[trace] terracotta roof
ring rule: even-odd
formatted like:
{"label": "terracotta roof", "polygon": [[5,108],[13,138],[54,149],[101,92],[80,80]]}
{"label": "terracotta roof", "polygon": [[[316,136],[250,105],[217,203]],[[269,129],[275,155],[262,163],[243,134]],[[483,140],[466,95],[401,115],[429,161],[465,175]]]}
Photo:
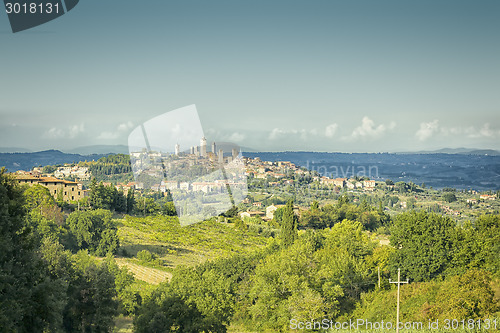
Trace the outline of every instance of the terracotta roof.
{"label": "terracotta roof", "polygon": [[40,177],[39,180],[39,182],[46,183],[52,182],[56,183],[60,183],[76,185],[79,183],[72,181],[64,180],[53,177]]}
{"label": "terracotta roof", "polygon": [[40,177],[39,180],[41,182],[58,182],[63,183],[66,181],[53,177]]}
{"label": "terracotta roof", "polygon": [[254,215],[265,215],[265,213],[264,212],[256,211],[249,211],[245,212],[241,212],[240,214],[249,213],[247,214]]}
{"label": "terracotta roof", "polygon": [[18,180],[38,180],[41,178],[27,174],[14,174],[14,177]]}

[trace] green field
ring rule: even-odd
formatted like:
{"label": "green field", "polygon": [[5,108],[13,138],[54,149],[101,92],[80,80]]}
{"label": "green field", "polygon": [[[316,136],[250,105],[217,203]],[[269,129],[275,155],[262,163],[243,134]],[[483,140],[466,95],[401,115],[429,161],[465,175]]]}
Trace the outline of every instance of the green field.
{"label": "green field", "polygon": [[[180,226],[177,218],[162,216],[136,217],[127,216],[116,220],[118,227],[118,233],[120,241],[119,257],[123,258],[128,262],[170,272],[178,265],[194,266],[207,260],[230,256],[237,253],[249,253],[267,244],[267,238],[251,231],[236,229],[233,223],[220,223],[214,219],[184,227]],[[140,250],[147,250],[156,255],[158,260],[156,264],[144,263],[139,262],[135,257]]]}

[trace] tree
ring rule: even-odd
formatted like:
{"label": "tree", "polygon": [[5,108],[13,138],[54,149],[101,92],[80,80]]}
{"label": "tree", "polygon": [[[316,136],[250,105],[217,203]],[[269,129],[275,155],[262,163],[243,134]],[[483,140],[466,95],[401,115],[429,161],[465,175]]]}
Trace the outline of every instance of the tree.
{"label": "tree", "polygon": [[68,302],[64,311],[64,330],[70,332],[110,332],[114,324],[114,317],[117,313],[117,309],[115,277],[110,270],[110,265],[109,261],[105,260],[98,265],[93,259],[89,257],[87,251],[80,251],[73,259],[71,278],[68,288]]}
{"label": "tree", "polygon": [[416,199],[413,197],[411,197],[407,199],[407,209],[415,209],[416,207]]}
{"label": "tree", "polygon": [[50,193],[47,187],[37,184],[26,188],[24,192],[25,206],[28,211],[35,208],[39,208],[43,206],[48,206],[55,205],[55,201],[53,197]]}
{"label": "tree", "polygon": [[162,210],[163,214],[169,216],[177,216],[177,211],[176,213],[175,205],[172,203],[174,202],[167,202],[163,205]]}
{"label": "tree", "polygon": [[50,174],[57,170],[57,167],[50,165],[46,165],[48,166],[44,166],[42,170],[42,173],[46,174]]}
{"label": "tree", "polygon": [[126,210],[127,214],[132,214],[134,210],[135,202],[134,191],[133,189],[129,189],[126,199]]}
{"label": "tree", "polygon": [[445,201],[449,203],[456,201],[457,201],[456,195],[454,193],[448,192],[443,195],[444,202]]}
{"label": "tree", "polygon": [[102,201],[98,193],[98,184],[96,178],[94,177],[91,182],[90,188],[90,192],[89,197],[91,206],[95,209],[102,208]]}
{"label": "tree", "polygon": [[60,324],[64,295],[64,286],[61,280],[51,278],[47,265],[40,257],[38,250],[38,245],[25,223],[25,204],[22,191],[13,178],[7,175],[4,167],[0,171],[0,308],[0,327],[7,332],[40,332],[48,330],[56,330]]}
{"label": "tree", "polygon": [[289,200],[284,208],[282,221],[281,226],[281,236],[283,241],[283,245],[286,247],[290,246],[294,242],[297,237],[297,229],[298,219],[293,210],[293,200]]}
{"label": "tree", "polygon": [[220,332],[226,332],[226,328],[233,313],[234,313],[235,299],[234,281],[224,276],[222,272],[214,267],[207,266],[193,268],[180,266],[176,268],[171,281],[167,289],[162,292],[166,295],[177,296],[189,307],[195,308],[201,313],[202,319],[200,323],[203,328],[199,331]]}
{"label": "tree", "polygon": [[429,311],[432,317],[446,319],[453,318],[459,320],[478,319],[487,318],[493,315],[500,309],[500,305],[491,286],[491,274],[486,271],[474,269],[468,271],[464,274],[455,276],[447,280],[439,290],[435,302]]}
{"label": "tree", "polygon": [[198,309],[192,304],[187,304],[183,299],[178,296],[169,296],[163,297],[161,293],[157,292],[140,308],[139,314],[134,319],[135,332],[140,333],[144,333],[155,332],[159,333],[164,332],[178,332],[195,333],[205,331],[208,329],[204,323],[204,318]]}
{"label": "tree", "polygon": [[322,219],[321,212],[317,209],[311,209],[306,211],[305,211],[301,214],[300,219],[300,226],[304,228],[308,228],[319,229],[327,227],[324,220]]}
{"label": "tree", "polygon": [[115,195],[114,206],[116,211],[119,212],[126,212],[127,210],[127,202],[126,197],[122,188],[119,189],[121,190],[116,190],[115,188]]}
{"label": "tree", "polygon": [[283,215],[285,207],[278,207],[274,213],[273,218],[273,220],[279,225],[281,225],[283,219]]}
{"label": "tree", "polygon": [[[275,331],[287,332],[292,318],[303,321],[323,318],[329,306],[324,303],[319,290],[322,290],[321,285],[317,285],[315,279],[316,265],[313,259],[313,249],[310,244],[304,244],[299,240],[287,248],[268,256],[260,262],[251,278],[251,286],[249,292],[249,304],[247,312],[251,320],[252,329],[262,331]],[[337,315],[335,305],[330,309],[333,315]],[[337,292],[342,291],[337,288]]]}
{"label": "tree", "polygon": [[104,256],[109,252],[116,253],[119,243],[116,226],[111,219],[111,214],[108,210],[99,209],[94,211],[77,211],[70,214],[67,219],[68,226],[77,239],[78,246],[83,249],[87,249],[92,253],[99,256]]}
{"label": "tree", "polygon": [[375,245],[363,231],[362,225],[360,222],[348,220],[347,219],[337,224],[329,230],[325,230],[325,246],[330,248],[341,249],[355,257],[361,259],[372,252]]}
{"label": "tree", "polygon": [[24,206],[27,212],[26,221],[27,224],[38,238],[39,241],[44,237],[59,237],[63,229],[61,228],[64,223],[64,215],[47,188],[38,184],[26,188],[23,193],[25,204]]}
{"label": "tree", "polygon": [[350,204],[349,203],[350,201],[348,196],[344,194],[345,195],[340,196],[336,205],[336,208],[339,209],[344,205]]}
{"label": "tree", "polygon": [[484,268],[490,271],[500,277],[500,256],[498,255],[500,252],[500,215],[496,214],[494,215],[481,215],[475,222],[475,228],[477,232],[481,250],[478,257],[484,260]]}
{"label": "tree", "polygon": [[449,264],[452,254],[455,222],[448,217],[441,216],[434,213],[429,213],[422,211],[413,211],[400,214],[396,217],[392,226],[390,240],[391,244],[396,250],[391,258],[390,265],[392,271],[396,271],[398,267],[401,268],[401,274],[415,281],[427,281],[443,274]]}

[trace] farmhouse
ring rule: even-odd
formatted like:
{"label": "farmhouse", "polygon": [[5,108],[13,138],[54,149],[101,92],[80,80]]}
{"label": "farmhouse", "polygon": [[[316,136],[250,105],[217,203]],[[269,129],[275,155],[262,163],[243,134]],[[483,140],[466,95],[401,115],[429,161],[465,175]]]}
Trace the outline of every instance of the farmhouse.
{"label": "farmhouse", "polygon": [[83,190],[82,184],[76,182],[64,180],[53,177],[44,177],[27,173],[16,173],[14,176],[20,184],[27,184],[31,186],[37,184],[41,185],[49,189],[50,194],[57,199],[60,195],[64,201],[76,201],[81,199],[87,196],[88,194],[87,190]]}

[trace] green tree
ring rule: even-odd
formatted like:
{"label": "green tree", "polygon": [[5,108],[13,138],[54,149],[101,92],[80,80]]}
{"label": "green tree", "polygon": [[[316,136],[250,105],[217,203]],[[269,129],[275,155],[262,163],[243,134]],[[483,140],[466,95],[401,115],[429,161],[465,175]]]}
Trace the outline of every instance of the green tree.
{"label": "green tree", "polygon": [[362,224],[360,222],[348,220],[347,219],[337,224],[329,230],[325,230],[325,246],[330,248],[341,249],[353,256],[361,259],[372,252],[375,246],[375,243],[371,241],[367,235],[363,230]]}
{"label": "green tree", "polygon": [[391,257],[390,266],[392,271],[397,271],[397,268],[401,268],[402,275],[416,281],[428,281],[444,273],[448,266],[452,255],[455,222],[449,218],[433,213],[429,213],[422,211],[412,211],[400,214],[396,217],[392,226],[390,240],[391,244],[396,250]]}
{"label": "green tree", "polygon": [[439,290],[437,295],[435,304],[433,304],[429,311],[431,315],[432,319],[446,319],[453,318],[458,320],[465,319],[481,319],[490,317],[500,310],[500,305],[491,286],[491,276],[489,272],[475,269],[467,271],[465,274],[454,276],[447,280]]}
{"label": "green tree", "polygon": [[340,196],[337,202],[336,207],[338,209],[339,209],[343,206],[349,204],[350,200],[348,196],[344,194],[345,195]]}
{"label": "green tree", "polygon": [[25,223],[25,203],[23,197],[22,190],[6,172],[4,167],[0,171],[0,306],[0,326],[4,332],[41,332],[47,330],[57,330],[61,321],[60,314],[64,305],[64,286],[62,281],[50,277],[48,266],[40,257],[38,245]]}
{"label": "green tree", "polygon": [[481,215],[475,222],[475,229],[478,235],[477,237],[481,250],[478,255],[480,260],[484,260],[484,268],[490,271],[500,277],[500,256],[498,255],[500,252],[500,217],[499,213],[494,215]]}
{"label": "green tree", "polygon": [[290,246],[294,242],[297,237],[297,229],[298,219],[293,210],[293,200],[289,200],[284,208],[282,221],[281,226],[281,235],[284,247]]}
{"label": "green tree", "polygon": [[24,189],[23,195],[25,203],[25,208],[27,213],[26,218],[27,224],[38,238],[39,241],[44,237],[54,237],[59,238],[64,232],[62,227],[64,223],[64,215],[47,188],[40,185],[34,185]]}
{"label": "green tree", "polygon": [[226,332],[226,328],[234,311],[235,301],[235,292],[233,282],[222,274],[219,270],[203,266],[197,268],[183,267],[181,266],[176,268],[171,281],[164,293],[167,295],[178,296],[188,307],[195,308],[200,312],[203,318],[201,324],[205,327],[204,331],[217,332]]}
{"label": "green tree", "polygon": [[129,189],[126,199],[126,210],[127,214],[131,214],[134,212],[135,202],[135,198],[134,191],[133,189]]}
{"label": "green tree", "polygon": [[42,173],[47,174],[51,174],[57,170],[57,167],[56,166],[48,165],[46,166],[44,166],[42,170]]}
{"label": "green tree", "polygon": [[111,219],[111,214],[108,210],[99,209],[94,211],[77,211],[70,214],[66,220],[71,231],[75,236],[79,247],[83,249],[87,249],[92,253],[99,256],[105,256],[108,252],[116,254],[119,244],[117,233],[117,229],[114,223]]}
{"label": "green tree", "polygon": [[117,309],[115,277],[111,271],[109,261],[105,260],[98,265],[85,251],[80,251],[73,259],[71,278],[68,287],[68,302],[64,311],[64,329],[68,332],[110,332],[114,324],[114,317],[117,313]]}
{"label": "green tree", "polygon": [[323,317],[328,308],[321,296],[321,286],[316,285],[314,277],[316,273],[316,265],[313,259],[313,249],[310,244],[297,241],[288,248],[269,255],[257,266],[251,280],[251,286],[249,292],[249,303],[247,311],[251,324],[252,329],[262,331],[266,330],[275,331],[288,331],[290,319],[305,320],[318,319]]}
{"label": "green tree", "polygon": [[126,212],[127,210],[127,201],[126,197],[122,188],[121,187],[119,191],[118,189],[115,193],[114,207],[117,212]]}
{"label": "green tree", "polygon": [[204,322],[204,317],[194,304],[187,304],[183,299],[178,296],[165,296],[161,293],[157,292],[140,308],[138,315],[134,319],[135,332],[140,333],[147,333],[154,332],[159,333],[176,332],[195,333],[208,331],[209,327]]}
{"label": "green tree", "polygon": [[443,195],[443,200],[449,203],[456,201],[457,201],[456,195],[454,193],[448,192]]}

